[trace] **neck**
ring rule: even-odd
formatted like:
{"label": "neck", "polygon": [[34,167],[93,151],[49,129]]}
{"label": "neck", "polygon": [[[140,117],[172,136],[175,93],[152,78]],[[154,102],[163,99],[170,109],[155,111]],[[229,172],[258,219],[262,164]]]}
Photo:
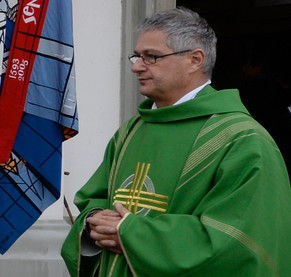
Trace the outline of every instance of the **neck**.
{"label": "neck", "polygon": [[208,79],[209,80],[205,80],[194,87],[188,89],[183,92],[184,93],[177,94],[177,96],[170,99],[159,99],[154,101],[155,103],[155,107],[159,108],[163,107],[170,106],[184,102],[194,98],[200,90],[202,90],[206,85],[211,83],[212,82]]}

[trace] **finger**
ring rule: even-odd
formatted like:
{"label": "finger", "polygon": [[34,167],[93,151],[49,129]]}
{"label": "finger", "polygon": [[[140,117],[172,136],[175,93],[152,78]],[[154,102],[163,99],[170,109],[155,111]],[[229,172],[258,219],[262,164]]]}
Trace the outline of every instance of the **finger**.
{"label": "finger", "polygon": [[122,254],[122,253],[121,249],[120,249],[116,247],[113,247],[109,246],[111,247],[106,247],[102,244],[97,241],[95,241],[95,244],[100,248],[105,249],[105,248],[111,251],[112,252],[116,253],[117,254]]}
{"label": "finger", "polygon": [[116,211],[121,215],[119,216],[123,217],[127,214],[130,213],[129,210],[128,210],[120,203],[116,203],[115,205]]}
{"label": "finger", "polygon": [[98,212],[98,215],[107,216],[117,217],[120,216],[118,212],[110,210],[105,210]]}
{"label": "finger", "polygon": [[97,241],[94,243],[98,246],[102,248],[105,248],[117,254],[121,254],[122,252],[122,251],[116,242],[111,240],[104,240],[100,241]]}
{"label": "finger", "polygon": [[[121,220],[121,219],[120,215],[119,217],[90,217],[85,220],[91,225],[97,225],[95,226],[101,225],[108,226],[112,225],[116,225],[117,222]],[[91,227],[92,229],[92,226]]]}
{"label": "finger", "polygon": [[102,241],[98,241],[98,245],[99,244],[104,248],[109,248],[107,249],[111,248],[110,249],[116,248],[117,244],[116,241],[112,240],[100,240]]}
{"label": "finger", "polygon": [[116,220],[120,219],[120,215],[116,210],[115,212],[111,211],[109,212],[103,212],[105,213],[101,212],[97,213],[90,217],[87,218],[98,218],[105,219]]}
{"label": "finger", "polygon": [[117,229],[115,227],[107,226],[95,226],[94,229],[97,233],[102,234],[110,235],[111,234],[115,234],[117,233]]}
{"label": "finger", "polygon": [[97,241],[95,241],[95,244],[100,248],[105,248]]}
{"label": "finger", "polygon": [[115,234],[109,234],[99,233],[94,230],[91,230],[90,235],[90,236],[94,241],[98,241],[99,242],[104,240],[108,240],[117,241],[117,235]]}

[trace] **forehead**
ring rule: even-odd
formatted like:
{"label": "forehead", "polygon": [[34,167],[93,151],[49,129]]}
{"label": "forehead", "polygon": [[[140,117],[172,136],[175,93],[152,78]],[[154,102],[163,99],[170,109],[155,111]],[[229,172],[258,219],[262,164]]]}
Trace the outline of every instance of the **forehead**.
{"label": "forehead", "polygon": [[152,31],[147,31],[140,33],[137,39],[135,50],[136,52],[140,53],[152,50],[162,51],[171,49],[167,46],[167,35],[164,31],[158,30],[150,30]]}

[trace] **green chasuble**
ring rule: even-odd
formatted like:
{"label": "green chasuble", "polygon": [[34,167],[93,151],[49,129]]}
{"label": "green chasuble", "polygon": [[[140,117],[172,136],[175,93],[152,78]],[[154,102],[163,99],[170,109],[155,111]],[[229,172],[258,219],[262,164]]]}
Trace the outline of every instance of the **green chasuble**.
{"label": "green chasuble", "polygon": [[[139,106],[139,115],[130,120],[119,129],[109,143],[102,163],[84,187],[76,194],[75,203],[81,212],[62,247],[62,255],[72,276],[110,276],[121,277],[130,276],[153,277],[285,277],[291,276],[291,197],[290,184],[286,168],[278,147],[265,129],[254,120],[242,104],[237,90],[227,90],[217,91],[208,85],[194,99],[178,105],[151,110],[151,100],[146,100]],[[95,256],[83,258],[80,247],[84,220],[89,212],[95,209],[114,209],[114,201],[120,202],[132,212],[119,224],[119,235],[123,251],[121,256],[106,250]]]}

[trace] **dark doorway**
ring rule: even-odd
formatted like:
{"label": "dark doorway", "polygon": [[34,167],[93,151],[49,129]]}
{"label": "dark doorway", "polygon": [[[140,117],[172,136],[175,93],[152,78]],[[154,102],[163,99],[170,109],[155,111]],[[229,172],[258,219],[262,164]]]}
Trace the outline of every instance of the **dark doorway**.
{"label": "dark doorway", "polygon": [[286,162],[289,172],[289,176],[291,176],[291,64],[291,0],[216,0],[177,0],[177,6],[184,6],[197,12],[207,20],[216,33],[218,39],[217,52],[217,62],[213,73],[212,84],[216,89],[238,88],[243,102],[255,119],[261,123],[272,135],[281,150]]}

